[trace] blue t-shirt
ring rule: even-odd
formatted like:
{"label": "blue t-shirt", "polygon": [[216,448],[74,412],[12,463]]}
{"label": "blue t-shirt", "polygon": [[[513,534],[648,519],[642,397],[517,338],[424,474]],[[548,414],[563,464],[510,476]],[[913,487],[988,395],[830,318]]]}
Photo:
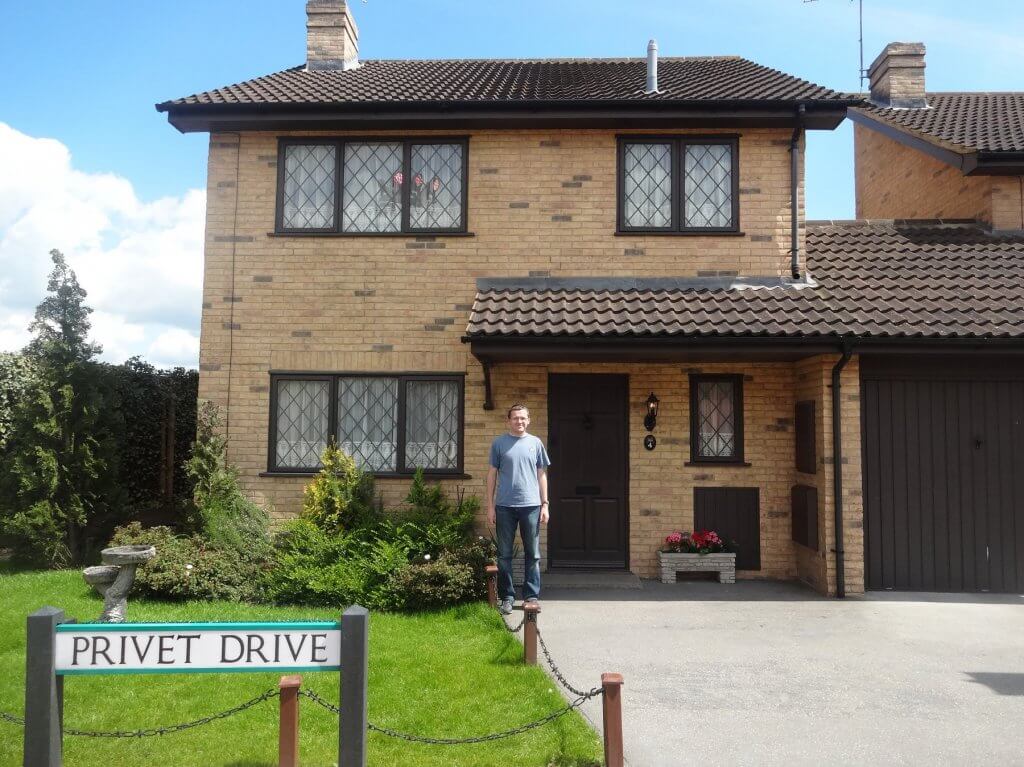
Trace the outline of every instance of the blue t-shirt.
{"label": "blue t-shirt", "polygon": [[498,470],[498,484],[495,506],[526,507],[541,505],[537,469],[550,466],[550,459],[540,439],[527,433],[520,438],[507,433],[494,438],[490,452],[490,465]]}

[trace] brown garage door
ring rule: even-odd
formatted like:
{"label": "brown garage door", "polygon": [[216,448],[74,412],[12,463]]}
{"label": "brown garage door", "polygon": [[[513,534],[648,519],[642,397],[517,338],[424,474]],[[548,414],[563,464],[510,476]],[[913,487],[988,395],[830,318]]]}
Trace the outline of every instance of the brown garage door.
{"label": "brown garage door", "polygon": [[945,358],[901,362],[862,359],[862,418],[865,519],[866,583],[869,589],[1018,592],[1024,589],[1024,371],[1016,360],[983,361]]}

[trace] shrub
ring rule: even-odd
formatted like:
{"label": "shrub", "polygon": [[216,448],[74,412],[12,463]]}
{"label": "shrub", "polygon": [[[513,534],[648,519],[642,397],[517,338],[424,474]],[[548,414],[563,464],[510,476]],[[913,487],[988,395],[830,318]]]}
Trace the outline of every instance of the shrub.
{"label": "shrub", "polygon": [[328,445],[322,455],[322,467],[314,479],[304,490],[302,516],[324,530],[339,532],[353,529],[371,522],[376,517],[373,501],[373,477],[360,470],[352,457],[332,445]]}
{"label": "shrub", "polygon": [[410,610],[447,607],[476,597],[475,580],[472,567],[454,557],[444,556],[436,561],[428,561],[417,564],[407,564],[392,574],[387,585],[395,605]]}
{"label": "shrub", "polygon": [[110,544],[114,546],[140,544],[156,546],[156,557],[137,569],[135,589],[138,593],[159,598],[208,600],[257,601],[261,600],[265,566],[245,558],[241,558],[233,550],[217,547],[198,535],[179,535],[167,526],[144,528],[137,521],[116,530]]}

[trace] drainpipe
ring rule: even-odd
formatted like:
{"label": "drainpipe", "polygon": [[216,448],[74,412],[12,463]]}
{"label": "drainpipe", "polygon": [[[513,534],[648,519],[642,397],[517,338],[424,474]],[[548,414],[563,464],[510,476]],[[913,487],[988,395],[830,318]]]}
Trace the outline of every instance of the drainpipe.
{"label": "drainpipe", "polygon": [[845,574],[842,487],[842,436],[841,413],[841,373],[852,356],[852,340],[844,338],[842,344],[842,356],[832,368],[832,425],[834,477],[834,536],[836,560],[836,597],[841,599],[845,597]]}
{"label": "drainpipe", "polygon": [[803,129],[803,121],[806,109],[804,104],[800,104],[797,109],[796,122],[793,132],[790,145],[791,159],[791,272],[793,279],[800,279],[800,259],[798,233],[799,142]]}

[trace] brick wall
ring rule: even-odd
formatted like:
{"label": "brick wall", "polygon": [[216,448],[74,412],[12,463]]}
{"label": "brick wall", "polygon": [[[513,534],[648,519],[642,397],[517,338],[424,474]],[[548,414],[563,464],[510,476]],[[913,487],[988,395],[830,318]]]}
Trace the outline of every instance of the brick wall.
{"label": "brick wall", "polygon": [[1024,230],[1024,176],[995,176],[991,178],[992,188],[992,224],[994,230]]}
{"label": "brick wall", "polygon": [[895,141],[856,122],[854,126],[855,144],[856,211],[857,218],[968,218],[992,223],[992,177],[964,176],[958,169]]}
{"label": "brick wall", "polygon": [[[692,528],[693,485],[761,487],[763,576],[788,577],[796,575],[789,529],[789,489],[792,482],[792,365],[701,366],[704,370],[738,372],[751,376],[745,390],[748,468],[688,468],[688,367],[679,365],[613,366],[497,366],[493,372],[497,411],[483,412],[483,372],[461,340],[479,276],[680,276],[708,274],[782,275],[789,269],[789,131],[744,131],[739,149],[741,236],[615,236],[616,134],[610,131],[470,132],[468,237],[273,237],[277,166],[277,134],[214,134],[210,141],[206,249],[199,395],[219,403],[226,413],[230,459],[240,467],[243,485],[279,519],[298,512],[305,477],[266,477],[270,370],[466,372],[466,471],[472,478],[453,482],[482,495],[489,440],[504,429],[502,406],[519,397],[534,405],[533,432],[546,437],[546,373],[587,370],[631,374],[631,532],[634,569],[643,575],[655,575],[655,551],[668,530]],[[643,400],[652,389],[662,398],[658,449],[649,454],[641,445]],[[395,503],[407,492],[407,480],[379,480],[386,502]]]}

